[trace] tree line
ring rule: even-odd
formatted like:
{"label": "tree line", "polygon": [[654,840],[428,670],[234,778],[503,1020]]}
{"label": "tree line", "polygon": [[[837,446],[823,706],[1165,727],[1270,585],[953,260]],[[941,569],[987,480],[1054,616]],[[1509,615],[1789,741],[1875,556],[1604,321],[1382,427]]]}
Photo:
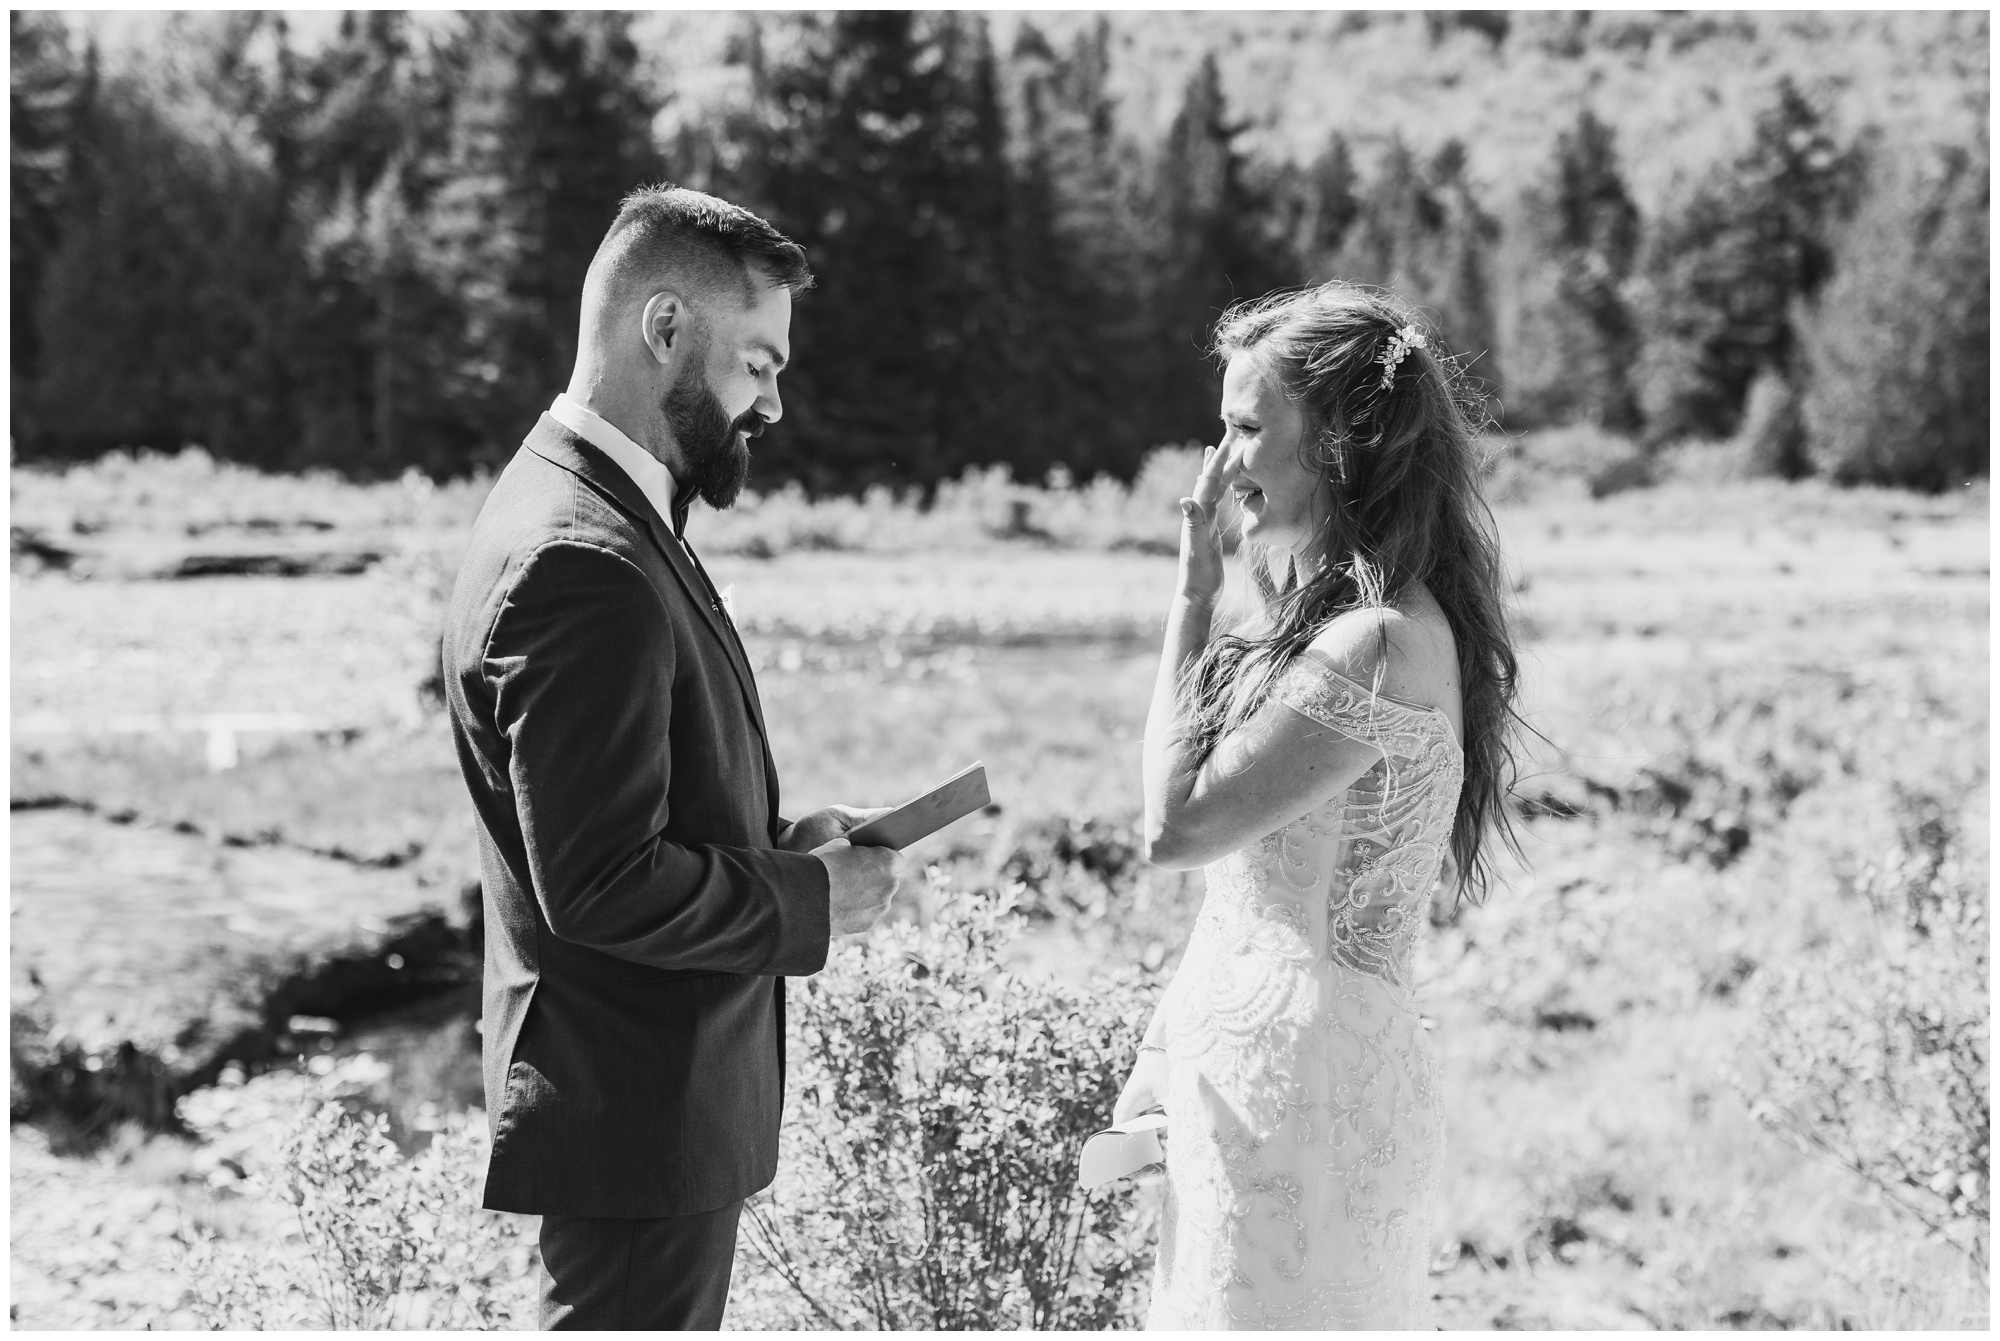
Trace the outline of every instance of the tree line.
{"label": "tree line", "polygon": [[[878,483],[929,486],[977,464],[1129,477],[1150,447],[1212,436],[1219,380],[1201,341],[1230,300],[1337,276],[1390,286],[1431,310],[1506,432],[1583,422],[1654,448],[1686,439],[1736,439],[1758,471],[1940,488],[1988,468],[1987,142],[1911,145],[1874,132],[1838,138],[1823,107],[1785,81],[1758,112],[1744,148],[1651,218],[1630,197],[1616,134],[1588,109],[1553,131],[1545,165],[1503,228],[1458,141],[1429,152],[1332,131],[1310,161],[1273,162],[1249,152],[1211,56],[1195,66],[1166,134],[1150,138],[1120,121],[1105,24],[1059,45],[1026,21],[1003,52],[976,14],[892,12],[766,15],[742,23],[727,55],[747,92],[726,110],[655,133],[672,92],[649,80],[627,14],[474,11],[439,29],[386,10],[345,15],[331,39],[306,50],[277,15],[234,13],[180,25],[144,71],[113,72],[55,16],[11,12],[13,443],[22,459],[79,459],[118,447],[186,445],[273,469],[453,475],[503,462],[569,373],[583,270],[624,191],[670,179],[745,203],[808,247],[820,286],[796,308],[786,422],[759,444],[756,482],[842,492]],[[1503,345],[1497,311],[1504,296],[1517,314]]]}

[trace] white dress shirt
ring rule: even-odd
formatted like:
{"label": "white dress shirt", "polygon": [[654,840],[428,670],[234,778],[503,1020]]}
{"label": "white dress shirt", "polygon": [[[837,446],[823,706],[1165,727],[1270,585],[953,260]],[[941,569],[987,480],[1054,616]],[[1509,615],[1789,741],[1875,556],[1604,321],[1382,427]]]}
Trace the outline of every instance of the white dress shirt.
{"label": "white dress shirt", "polygon": [[614,425],[565,393],[559,393],[548,412],[557,422],[601,450],[623,469],[658,512],[671,531],[675,527],[672,505],[676,490],[676,482],[667,467]]}

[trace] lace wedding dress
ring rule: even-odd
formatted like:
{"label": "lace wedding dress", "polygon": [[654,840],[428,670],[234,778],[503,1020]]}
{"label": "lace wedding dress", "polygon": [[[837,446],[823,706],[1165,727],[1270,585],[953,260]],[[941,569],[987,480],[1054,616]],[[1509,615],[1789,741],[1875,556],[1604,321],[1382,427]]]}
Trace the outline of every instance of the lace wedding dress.
{"label": "lace wedding dress", "polygon": [[1411,955],[1447,846],[1463,776],[1462,753],[1444,713],[1379,697],[1309,651],[1282,676],[1274,691],[1282,702],[1329,729],[1380,748],[1384,757],[1342,797],[1206,868],[1207,894],[1183,960],[1148,1030],[1147,1042],[1168,1052],[1166,1200],[1148,1327],[1164,1329],[1429,1327],[1429,1216],[1445,1143],[1437,1071],[1410,989]]}

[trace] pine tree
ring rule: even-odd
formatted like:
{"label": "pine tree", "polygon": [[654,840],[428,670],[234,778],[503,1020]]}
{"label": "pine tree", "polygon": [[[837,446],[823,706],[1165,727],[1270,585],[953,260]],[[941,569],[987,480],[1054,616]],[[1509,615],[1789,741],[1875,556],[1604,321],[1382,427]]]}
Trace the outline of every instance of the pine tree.
{"label": "pine tree", "polygon": [[1214,437],[1222,378],[1204,352],[1209,332],[1230,304],[1298,282],[1296,267],[1273,238],[1274,202],[1249,182],[1246,161],[1234,142],[1246,127],[1229,119],[1216,62],[1206,55],[1189,80],[1158,167],[1154,192],[1158,238],[1151,261],[1156,277],[1150,311],[1156,332],[1151,383],[1140,413],[1156,443]]}
{"label": "pine tree", "polygon": [[1359,195],[1358,209],[1341,243],[1319,274],[1385,287],[1432,315],[1448,350],[1461,358],[1469,373],[1490,387],[1501,384],[1489,257],[1498,236],[1498,225],[1476,200],[1469,184],[1464,148],[1451,140],[1425,163],[1398,137],[1392,137],[1380,164]]}
{"label": "pine tree", "polygon": [[[25,411],[40,423],[36,451],[85,456],[117,446],[172,448],[195,442],[222,456],[279,466],[297,437],[298,422],[288,377],[286,316],[297,293],[280,159],[249,153],[261,133],[255,117],[271,105],[272,81],[250,66],[244,54],[264,20],[251,15],[177,26],[168,36],[194,74],[172,117],[162,110],[156,92],[132,77],[102,78],[74,108],[69,179],[57,228],[59,241],[41,277],[33,316],[40,359]],[[249,119],[251,142],[220,132]],[[284,34],[277,30],[274,60],[285,60]]]}
{"label": "pine tree", "polygon": [[1439,311],[1443,338],[1475,384],[1493,393],[1505,384],[1494,309],[1490,257],[1498,237],[1498,224],[1478,202],[1469,180],[1467,154],[1461,141],[1449,140],[1429,163],[1430,188],[1443,209],[1444,223],[1438,235],[1433,277],[1420,287],[1423,302]]}
{"label": "pine tree", "polygon": [[727,183],[730,196],[760,211],[806,248],[820,283],[795,309],[785,424],[759,447],[758,480],[799,479],[815,490],[848,489],[878,482],[934,484],[974,461],[1003,459],[1013,450],[1010,399],[1021,394],[1006,347],[1008,330],[1004,259],[993,233],[1004,220],[1009,190],[992,78],[982,71],[983,39],[956,13],[846,12],[791,20],[793,59],[767,63],[760,40],[745,44],[756,105],[730,129],[740,148],[740,168]]}
{"label": "pine tree", "polygon": [[1942,489],[1990,471],[1990,165],[1983,134],[1972,146],[1932,150],[1878,145],[1867,170],[1866,191],[1852,221],[1835,232],[1834,277],[1799,315],[1804,421],[1813,466],[1838,481]]}
{"label": "pine tree", "polygon": [[447,398],[449,355],[462,323],[454,303],[421,273],[418,262],[432,189],[424,168],[446,151],[443,89],[412,42],[406,14],[378,11],[344,16],[336,39],[299,70],[301,214],[313,221],[301,250],[311,292],[298,351],[306,407],[298,463],[332,465],[352,473],[386,474],[413,463],[443,473],[462,466],[472,446]]}
{"label": "pine tree", "polygon": [[10,227],[12,431],[14,439],[32,453],[39,438],[28,394],[38,367],[40,343],[35,319],[45,274],[61,239],[61,219],[71,174],[77,108],[90,104],[96,82],[94,49],[80,62],[71,51],[66,27],[58,16],[10,11]]}
{"label": "pine tree", "polygon": [[1640,216],[1625,187],[1612,131],[1586,108],[1571,128],[1559,134],[1550,179],[1528,193],[1524,204],[1535,253],[1522,341],[1541,357],[1533,366],[1525,356],[1512,361],[1511,405],[1518,410],[1516,423],[1588,422],[1617,432],[1634,433],[1640,428],[1639,404],[1630,378],[1638,346],[1636,320],[1625,296],[1639,244]]}
{"label": "pine tree", "polygon": [[[1660,441],[1687,435],[1721,439],[1736,431],[1750,384],[1763,371],[1795,384],[1793,304],[1813,297],[1832,273],[1831,233],[1852,194],[1857,160],[1837,145],[1816,109],[1787,78],[1779,84],[1774,102],[1758,119],[1750,150],[1715,173],[1680,212],[1660,222],[1647,242],[1634,292],[1635,306],[1643,312],[1638,384],[1648,437]],[[1784,464],[1792,474],[1804,467],[1801,458]]]}
{"label": "pine tree", "polygon": [[1296,245],[1307,277],[1316,281],[1334,277],[1331,269],[1361,211],[1356,170],[1347,138],[1336,130],[1330,135],[1326,146],[1302,175],[1299,185],[1300,202]]}
{"label": "pine tree", "polygon": [[1006,128],[1000,104],[996,64],[985,19],[970,16],[939,30],[945,66],[962,70],[961,85],[965,97],[963,139],[944,185],[941,213],[948,222],[939,231],[946,265],[958,278],[955,297],[962,294],[957,338],[943,343],[940,364],[940,418],[947,427],[939,465],[950,474],[970,465],[1002,462],[1049,448],[1045,428],[1033,442],[1023,442],[1022,406],[1035,384],[1039,364],[1024,337],[1036,307],[1034,290],[1024,281],[1023,231],[1007,156]]}
{"label": "pine tree", "polygon": [[456,41],[442,55],[452,84],[449,159],[432,206],[421,265],[465,309],[464,360],[453,372],[453,399],[478,436],[477,456],[490,462],[506,459],[547,401],[566,384],[574,361],[582,285],[588,264],[625,193],[665,173],[649,132],[658,101],[641,80],[627,14],[575,11],[483,11],[468,13]]}
{"label": "pine tree", "polygon": [[1009,217],[1020,346],[1031,356],[1017,467],[1032,475],[1060,463],[1080,478],[1102,471],[1128,479],[1153,443],[1135,423],[1131,408],[1145,393],[1138,374],[1147,354],[1133,224],[1125,205],[1128,185],[1114,132],[1113,101],[1107,89],[1109,26],[1102,19],[1059,56],[1031,23],[1021,27],[1012,56],[1018,122],[1013,209]]}

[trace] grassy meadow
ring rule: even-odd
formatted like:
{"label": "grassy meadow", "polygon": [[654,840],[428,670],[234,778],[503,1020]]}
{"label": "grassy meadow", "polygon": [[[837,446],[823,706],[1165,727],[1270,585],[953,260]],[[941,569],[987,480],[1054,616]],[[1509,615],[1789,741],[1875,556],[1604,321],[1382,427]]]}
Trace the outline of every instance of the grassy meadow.
{"label": "grassy meadow", "polygon": [[[1433,1232],[1440,1321],[1462,1328],[1930,1328],[1986,1325],[1983,1226],[1929,1233],[1879,1186],[1796,1147],[1760,1121],[1789,974],[1831,973],[1879,942],[1878,871],[1921,827],[1983,893],[1986,867],[1989,569],[1986,487],[1942,497],[1691,477],[1594,498],[1581,473],[1536,459],[1531,442],[1494,480],[1515,586],[1532,746],[1522,780],[1524,857],[1484,908],[1438,909],[1422,952],[1423,993],[1445,1064],[1450,1159]],[[443,721],[422,689],[442,592],[480,487],[263,477],[189,457],[113,460],[63,475],[14,470],[12,797],[67,798],[206,833],[414,863],[424,879],[452,887],[477,875],[476,849]],[[1199,877],[1145,871],[1134,855],[1140,733],[1173,573],[1174,500],[1189,458],[1164,453],[1135,486],[1018,485],[994,474],[947,487],[928,514],[888,496],[820,503],[781,493],[695,520],[690,533],[733,602],[757,667],[788,809],[894,802],[976,757],[986,762],[999,808],[931,839],[916,854],[964,886],[1019,886],[1026,919],[1011,952],[1024,967],[1082,984],[1107,962],[1170,975],[1200,899]],[[191,1325],[167,1237],[187,1214],[240,1236],[270,1227],[211,1180],[199,1146],[133,1132],[80,1148],[49,1127],[14,1126],[12,1179],[15,1324],[34,1327]],[[158,553],[217,543],[379,546],[389,557],[357,576],[149,578]],[[211,769],[193,716],[254,711],[309,717],[317,731],[243,735],[235,768]],[[1986,1012],[1984,975],[1957,979],[1957,1007]],[[101,729],[136,713],[166,724],[146,733]],[[738,1286],[747,1309],[770,1285],[752,1267]]]}

